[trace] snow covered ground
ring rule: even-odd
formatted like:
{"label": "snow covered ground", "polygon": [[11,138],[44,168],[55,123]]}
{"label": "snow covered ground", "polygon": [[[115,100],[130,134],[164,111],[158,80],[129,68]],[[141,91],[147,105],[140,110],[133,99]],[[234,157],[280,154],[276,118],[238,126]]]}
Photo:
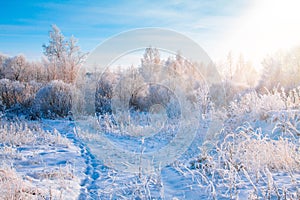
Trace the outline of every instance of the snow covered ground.
{"label": "snow covered ground", "polygon": [[1,129],[1,143],[0,154],[1,158],[0,183],[1,199],[73,199],[80,194],[80,182],[83,175],[79,172],[85,169],[84,159],[80,154],[80,150],[78,146],[55,129],[48,131],[46,127],[43,127],[44,123],[30,122],[2,122]]}
{"label": "snow covered ground", "polygon": [[[254,120],[246,115],[226,121],[223,129],[214,141],[210,141],[202,146],[202,134],[209,125],[209,121],[203,123],[198,132],[196,138],[188,150],[174,163],[150,174],[140,173],[127,173],[105,166],[86,138],[77,132],[74,121],[62,120],[53,120],[8,122],[2,121],[0,129],[0,159],[0,199],[300,199],[300,172],[299,133],[300,129],[299,110],[279,111],[268,112],[268,117]],[[125,135],[109,132],[106,137],[124,147],[132,148],[140,146],[139,142]],[[164,138],[162,134],[147,142],[148,151],[154,151],[160,146],[155,143],[167,143],[170,139],[171,135],[166,134]],[[225,127],[232,125],[232,120],[244,120],[240,118],[248,119],[248,123],[235,127]]]}

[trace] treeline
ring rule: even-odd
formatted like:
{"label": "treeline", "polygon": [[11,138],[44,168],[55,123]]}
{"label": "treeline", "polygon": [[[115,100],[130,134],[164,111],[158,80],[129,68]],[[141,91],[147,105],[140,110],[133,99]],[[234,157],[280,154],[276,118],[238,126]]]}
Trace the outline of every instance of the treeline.
{"label": "treeline", "polygon": [[[209,91],[204,78],[201,73],[197,70],[197,64],[189,62],[179,54],[175,56],[171,56],[166,59],[162,59],[158,49],[149,47],[145,49],[145,51],[139,66],[133,66],[117,70],[108,70],[103,73],[97,85],[95,106],[97,113],[102,114],[112,113],[113,107],[126,111],[126,110],[146,112],[151,112],[151,107],[159,104],[164,107],[168,116],[173,118],[179,116],[180,112],[180,103],[183,106],[188,106],[194,110],[196,106],[200,105],[202,112],[206,112],[209,106],[208,95]],[[123,108],[123,106],[128,106],[127,108]]]}
{"label": "treeline", "polygon": [[222,80],[227,100],[229,102],[233,99],[235,99],[249,91],[253,91],[263,95],[269,93],[275,94],[277,92],[284,94],[281,98],[286,98],[286,96],[292,99],[300,99],[300,98],[296,90],[300,90],[300,47],[294,47],[289,50],[277,52],[264,58],[261,63],[262,67],[261,71],[257,71],[257,70],[250,61],[245,60],[241,54],[236,60],[230,51],[225,62],[217,65],[219,71],[222,75]]}
{"label": "treeline", "polygon": [[[281,87],[286,88],[285,92],[288,97],[299,98],[294,91],[300,84],[300,48],[294,48],[287,52],[280,52],[264,59],[262,72],[257,72],[250,62],[245,61],[241,55],[236,61],[230,52],[226,61],[217,66],[222,76],[222,85],[208,89],[205,85],[205,78],[197,70],[197,63],[192,63],[183,58],[180,54],[163,60],[158,50],[154,48],[147,48],[139,66],[134,66],[112,71],[105,71],[99,80],[100,75],[96,75],[98,80],[95,96],[95,107],[98,114],[112,113],[112,99],[121,104],[129,104],[130,109],[148,112],[153,104],[163,104],[167,109],[168,115],[174,115],[178,114],[176,95],[180,94],[186,98],[190,105],[199,106],[202,113],[206,113],[217,99],[218,92],[225,91],[225,98],[219,98],[227,104],[231,101],[251,89],[261,94],[272,91],[274,87],[282,91]],[[43,46],[44,56],[41,61],[29,61],[22,55],[11,57],[0,54],[0,111],[7,114],[22,114],[32,119],[65,117],[69,115],[72,107],[74,94],[79,86],[75,84],[76,76],[81,75],[86,76],[83,71],[79,75],[79,69],[85,60],[86,54],[82,53],[74,37],[65,38],[57,26],[53,25],[49,35],[49,42]],[[144,83],[159,83],[159,85]]]}
{"label": "treeline", "polygon": [[53,25],[52,29],[49,33],[49,43],[44,45],[43,48],[45,57],[43,57],[42,61],[27,61],[24,55],[20,55],[12,57],[4,55],[0,55],[0,109],[7,114],[24,114],[29,117],[35,119],[39,117],[55,118],[56,117],[64,117],[68,115],[72,102],[72,92],[75,90],[73,85],[77,75],[79,68],[83,62],[86,54],[81,53],[79,46],[76,45],[77,41],[73,36],[68,39],[65,38],[57,26]]}
{"label": "treeline", "polygon": [[[239,101],[243,96],[254,91],[258,96],[263,95],[274,95],[277,99],[279,93],[282,101],[295,105],[300,102],[300,98],[299,94],[300,88],[300,47],[284,52],[282,51],[267,57],[262,62],[262,70],[258,72],[251,62],[245,60],[241,54],[236,60],[233,55],[229,53],[226,61],[218,66],[222,79],[220,84],[209,87],[205,86],[205,77],[198,73],[198,69],[197,63],[192,63],[185,59],[179,54],[166,60],[161,59],[158,49],[152,48],[147,48],[142,59],[139,67],[132,67],[122,71],[106,72],[98,84],[96,96],[96,107],[100,113],[112,113],[111,103],[112,99],[123,99],[123,103],[129,102],[129,107],[135,109],[148,111],[150,106],[156,103],[160,103],[165,106],[168,110],[173,110],[173,115],[178,112],[176,104],[171,104],[172,95],[165,90],[156,86],[148,86],[148,88],[137,88],[147,83],[155,82],[165,84],[172,91],[180,91],[189,102],[189,105],[197,105],[204,114],[216,104],[229,106],[232,101]],[[117,90],[118,97],[114,96],[116,92],[113,89]],[[174,83],[174,85],[170,84],[170,81]]]}

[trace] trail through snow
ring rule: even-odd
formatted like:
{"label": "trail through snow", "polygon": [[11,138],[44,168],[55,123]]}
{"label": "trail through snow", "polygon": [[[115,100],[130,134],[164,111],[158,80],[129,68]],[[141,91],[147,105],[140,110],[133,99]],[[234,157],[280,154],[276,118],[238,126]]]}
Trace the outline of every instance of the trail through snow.
{"label": "trail through snow", "polygon": [[[56,129],[72,143],[76,148],[78,154],[70,153],[71,150],[58,148],[54,149],[57,152],[51,156],[47,156],[46,153],[40,153],[49,165],[64,165],[67,163],[73,163],[74,167],[74,175],[78,177],[80,190],[77,197],[68,195],[69,199],[89,199],[93,200],[100,199],[120,199],[118,198],[129,199],[132,197],[141,196],[146,193],[153,199],[204,199],[211,198],[211,191],[206,188],[201,187],[198,183],[199,178],[188,172],[190,170],[182,171],[177,167],[176,163],[173,165],[165,167],[153,177],[149,176],[141,177],[137,174],[133,174],[117,171],[109,167],[105,166],[103,162],[93,152],[89,147],[88,143],[85,142],[76,134],[74,122],[63,120],[42,120],[43,129],[52,131]],[[295,173],[292,181],[287,173],[273,173],[274,180],[279,181],[279,185],[295,185],[300,187],[300,175]],[[203,141],[195,139],[191,146],[181,157],[178,162],[188,165],[191,158],[195,158],[199,152],[198,148]],[[130,138],[118,136],[112,134],[108,134],[109,139],[117,141],[124,146],[138,144],[136,140],[131,142]],[[248,197],[252,189],[251,183],[247,184],[247,180],[245,178],[245,184],[239,188],[239,198],[243,199]],[[202,137],[206,126],[202,126],[199,130],[198,137]],[[221,186],[217,186],[222,190],[221,194],[226,194],[227,189]],[[225,197],[219,196],[219,199],[228,199]],[[266,183],[262,182],[261,184],[266,188]],[[63,157],[58,154],[64,152]],[[155,150],[152,145],[151,151]],[[24,171],[29,171],[29,168]],[[219,184],[222,184],[221,179]]]}

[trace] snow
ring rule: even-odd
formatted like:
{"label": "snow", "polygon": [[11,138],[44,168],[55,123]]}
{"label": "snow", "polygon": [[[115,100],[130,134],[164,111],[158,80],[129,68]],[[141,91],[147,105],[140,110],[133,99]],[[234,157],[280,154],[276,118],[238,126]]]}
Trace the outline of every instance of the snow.
{"label": "snow", "polygon": [[[41,191],[42,195],[36,195],[37,199],[43,198],[50,199],[52,198],[57,199],[61,198],[66,199],[73,199],[80,194],[80,182],[82,178],[81,172],[85,167],[82,163],[84,159],[80,156],[79,148],[73,143],[63,136],[56,130],[52,130],[52,133],[40,129],[38,134],[37,132],[33,133],[34,140],[24,143],[20,140],[20,144],[9,146],[2,142],[0,153],[2,165],[16,170],[18,176],[22,178],[24,182],[33,185],[31,186]],[[25,130],[22,134],[26,134]]]}
{"label": "snow", "polygon": [[[288,143],[288,147],[295,151],[296,160],[294,164],[290,164],[291,168],[284,168],[288,166],[279,159],[277,164],[283,169],[266,168],[265,164],[261,163],[261,169],[256,160],[251,164],[256,168],[231,168],[225,149],[230,147],[232,141],[229,134],[221,145],[219,151],[226,154],[210,153],[206,154],[210,147],[202,146],[205,132],[209,126],[210,120],[203,120],[196,136],[190,147],[176,162],[150,174],[144,173],[132,173],[119,171],[111,167],[101,159],[91,144],[95,138],[82,135],[76,129],[76,125],[73,121],[65,120],[48,120],[44,119],[38,122],[27,121],[24,125],[9,129],[4,125],[1,129],[1,140],[7,142],[1,143],[0,152],[1,161],[0,174],[0,186],[3,182],[2,170],[11,174],[22,180],[22,193],[27,188],[33,188],[40,192],[30,193],[30,198],[44,199],[215,199],[222,199],[235,198],[244,199],[257,197],[275,199],[279,196],[289,199],[297,199],[299,195],[300,182],[299,163],[299,142]],[[252,131],[251,141],[256,141],[255,145],[265,145],[274,150],[281,145],[280,137],[283,132],[275,128],[284,122],[288,125],[289,120],[298,116],[300,110],[274,111],[269,112],[270,117],[265,120],[254,120],[241,127],[235,128],[235,141],[240,139],[239,144],[249,144],[238,134],[241,130]],[[143,143],[134,137],[112,129],[106,133],[106,137],[117,145],[138,153]],[[171,140],[173,134],[162,129],[160,133],[148,138],[144,141],[146,152],[156,151]],[[3,133],[10,130],[19,131],[30,136],[22,137],[16,133],[14,140],[19,140],[19,143],[10,143]],[[268,136],[265,140],[263,135],[255,136],[256,132],[263,134],[274,131],[273,139]],[[289,131],[299,131],[299,123]],[[245,161],[251,162],[251,158],[245,157]],[[290,141],[291,137],[286,136],[286,142]],[[252,155],[257,160],[261,157]],[[243,156],[250,155],[239,152]],[[272,156],[271,153],[262,156]],[[193,168],[193,162],[198,166]],[[293,139],[299,137],[294,134]],[[275,162],[271,158],[269,162]],[[199,161],[201,157],[206,158]],[[260,131],[255,131],[258,127]],[[228,168],[223,167],[228,164]],[[219,137],[223,138],[221,133]]]}

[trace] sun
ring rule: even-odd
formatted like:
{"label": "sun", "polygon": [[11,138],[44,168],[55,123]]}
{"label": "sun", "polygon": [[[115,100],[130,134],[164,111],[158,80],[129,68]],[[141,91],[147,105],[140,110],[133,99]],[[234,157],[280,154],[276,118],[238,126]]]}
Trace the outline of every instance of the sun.
{"label": "sun", "polygon": [[300,6],[300,1],[294,0],[256,0],[253,4],[236,23],[233,30],[226,37],[226,46],[232,50],[244,54],[244,56],[258,64],[261,62],[262,58],[269,54],[271,54],[281,49],[287,49],[295,46],[300,45],[300,14],[299,10]]}

